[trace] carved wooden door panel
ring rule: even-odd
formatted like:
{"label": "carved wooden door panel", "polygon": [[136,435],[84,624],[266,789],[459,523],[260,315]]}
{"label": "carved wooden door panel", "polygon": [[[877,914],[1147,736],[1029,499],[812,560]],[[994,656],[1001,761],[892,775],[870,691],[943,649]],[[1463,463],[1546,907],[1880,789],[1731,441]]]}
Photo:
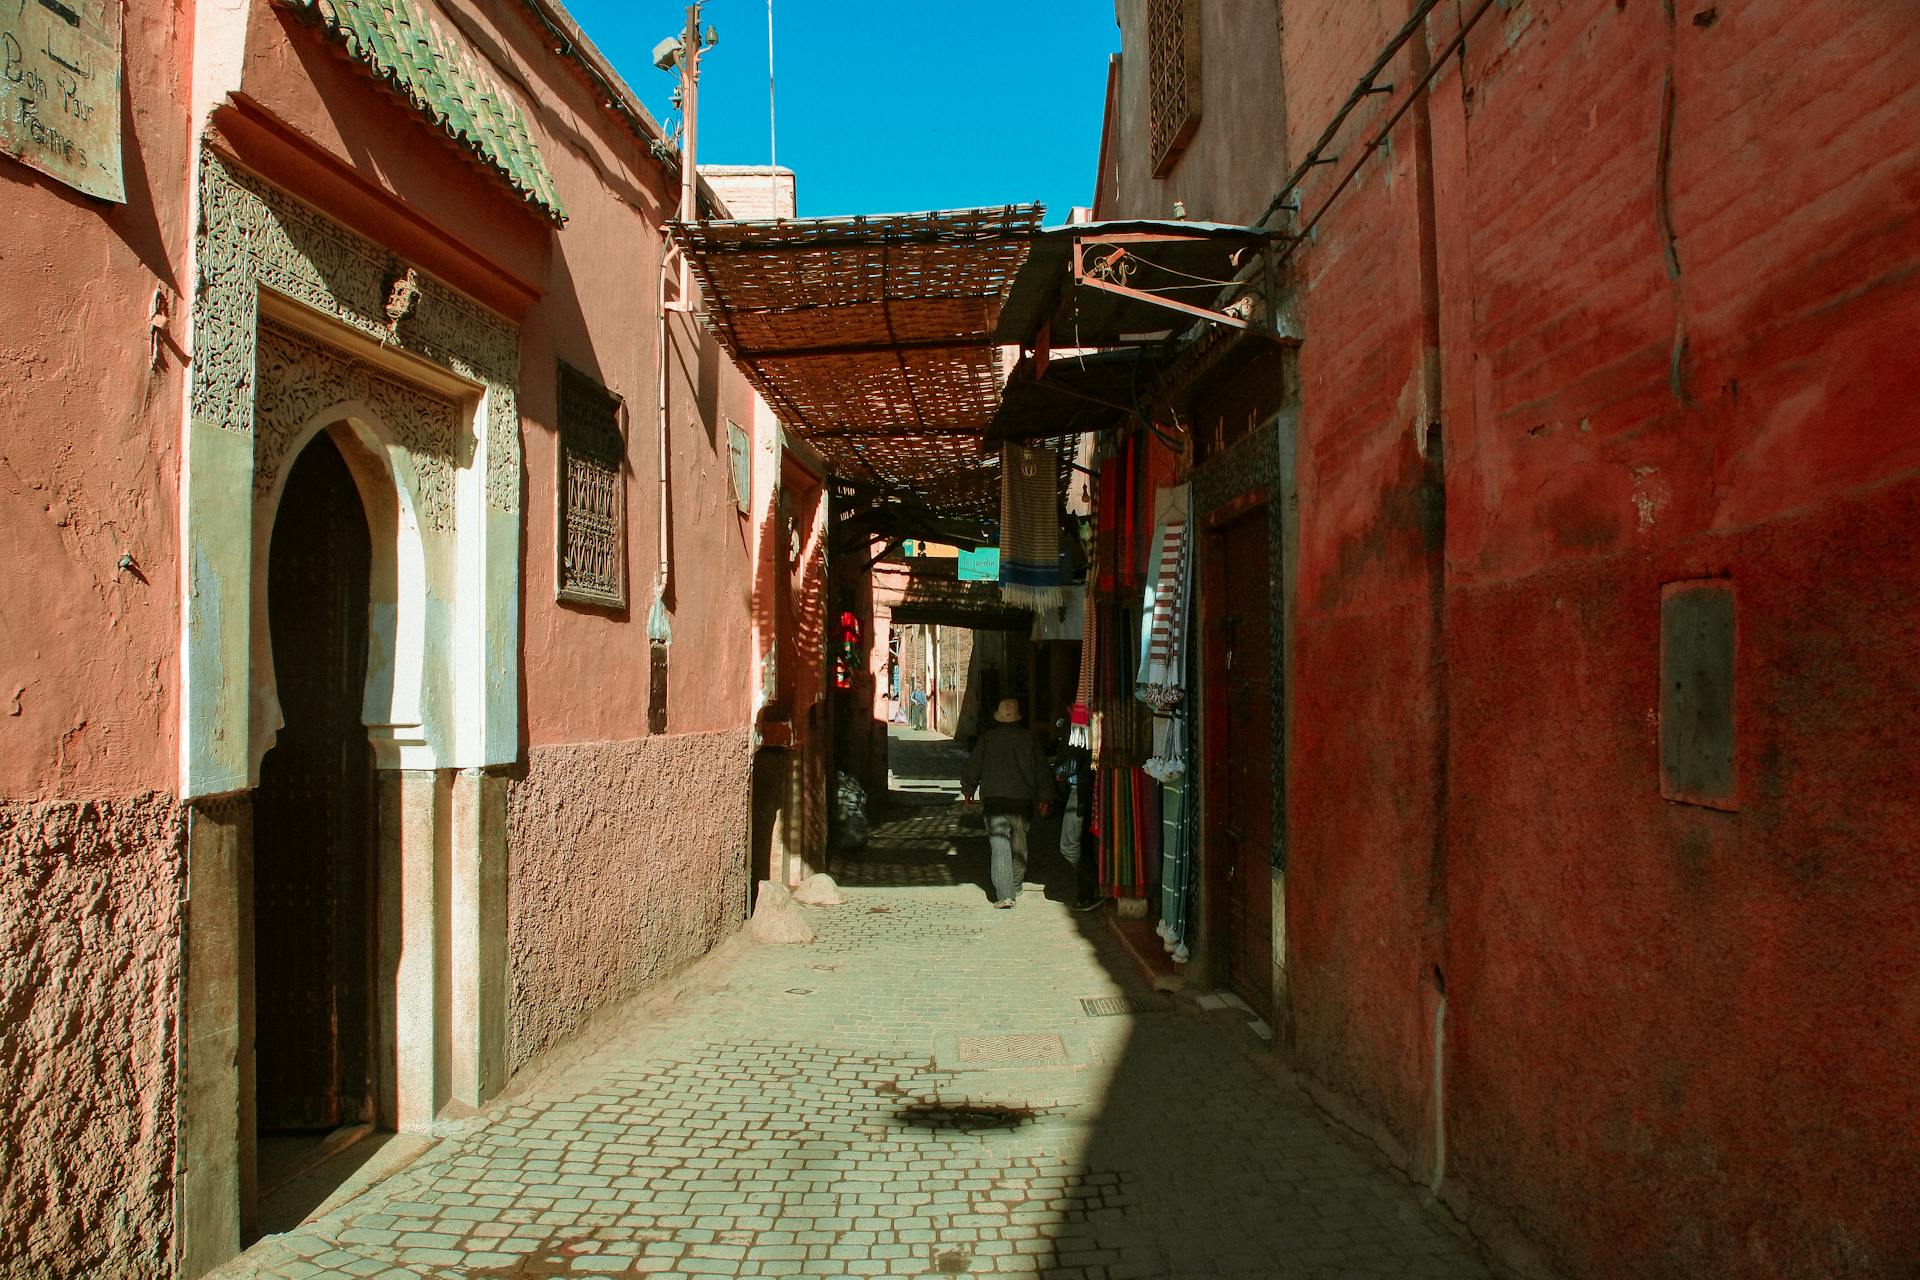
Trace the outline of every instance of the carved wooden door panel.
{"label": "carved wooden door panel", "polygon": [[1216,923],[1215,944],[1221,948],[1228,985],[1262,1016],[1268,1016],[1272,989],[1272,796],[1283,781],[1274,776],[1272,755],[1271,598],[1267,511],[1263,505],[1233,521],[1212,537],[1209,552],[1217,565],[1210,594],[1215,623],[1207,653],[1211,668],[1207,741],[1213,758],[1208,778],[1216,793],[1208,799],[1210,882],[1219,901],[1211,917]]}
{"label": "carved wooden door panel", "polygon": [[261,766],[254,835],[257,1122],[262,1130],[321,1129],[371,1118],[371,985],[373,957],[372,768],[362,711],[368,646],[370,539],[357,489],[336,447],[323,434],[304,450],[289,474],[269,553],[268,605],[277,687],[285,722]]}

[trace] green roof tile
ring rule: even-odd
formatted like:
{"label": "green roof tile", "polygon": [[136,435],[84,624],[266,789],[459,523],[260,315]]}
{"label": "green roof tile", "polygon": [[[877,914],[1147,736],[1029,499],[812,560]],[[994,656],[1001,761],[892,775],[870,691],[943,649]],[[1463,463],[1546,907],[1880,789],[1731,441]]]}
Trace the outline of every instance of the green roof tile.
{"label": "green roof tile", "polygon": [[347,52],[501,177],[521,196],[558,224],[567,220],[551,176],[526,125],[525,113],[464,46],[417,9],[413,0],[284,0],[289,6],[333,35]]}

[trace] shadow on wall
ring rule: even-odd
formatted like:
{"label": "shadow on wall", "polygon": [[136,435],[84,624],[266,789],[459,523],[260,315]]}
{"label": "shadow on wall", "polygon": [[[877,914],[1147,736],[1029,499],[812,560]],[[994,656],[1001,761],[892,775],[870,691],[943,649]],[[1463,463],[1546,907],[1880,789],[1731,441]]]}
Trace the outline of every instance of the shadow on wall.
{"label": "shadow on wall", "polygon": [[756,717],[762,744],[755,757],[752,841],[754,883],[822,868],[826,857],[832,728],[827,713],[827,488],[821,480],[791,457],[783,459],[778,494],[758,532],[762,579],[754,601],[755,623],[762,637],[771,637],[771,671],[762,665],[769,698]]}

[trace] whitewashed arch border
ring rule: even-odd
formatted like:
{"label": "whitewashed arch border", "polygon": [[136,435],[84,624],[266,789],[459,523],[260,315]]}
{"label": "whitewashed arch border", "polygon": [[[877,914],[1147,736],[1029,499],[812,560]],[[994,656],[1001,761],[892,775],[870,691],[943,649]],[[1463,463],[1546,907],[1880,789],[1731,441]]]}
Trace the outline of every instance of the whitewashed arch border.
{"label": "whitewashed arch border", "polygon": [[206,150],[199,174],[191,381],[181,469],[182,618],[179,764],[189,830],[175,1176],[175,1265],[193,1277],[237,1252],[250,1202],[254,1162],[251,790],[279,722],[266,609],[267,549],[288,463],[317,432],[333,432],[359,485],[374,541],[370,661],[363,713],[379,766],[376,1111],[386,1127],[424,1131],[451,1099],[479,1105],[506,1083],[505,767],[519,759],[520,455],[516,398],[520,335],[511,324],[287,194]]}
{"label": "whitewashed arch border", "polygon": [[[382,446],[405,489],[425,547],[425,597],[433,670],[422,673],[417,721],[386,721],[417,734],[393,734],[384,767],[478,768],[515,762],[519,741],[518,658],[521,465],[516,398],[520,338],[513,325],[432,278],[414,272],[415,299],[396,324],[386,310],[405,265],[382,247],[208,151],[201,170],[191,393],[182,502],[186,554],[180,754],[183,798],[198,799],[251,788],[275,721],[270,672],[257,672],[258,592],[256,494],[274,491],[292,437],[329,424],[276,407],[291,398],[321,414],[353,401],[373,404],[357,421],[382,423]],[[299,347],[295,331],[262,318],[303,313],[401,358],[423,362],[469,390],[457,412],[442,422],[415,407],[403,380],[352,353],[311,342],[292,358],[312,364],[305,389],[289,393],[285,351]],[[336,398],[314,392],[329,374],[343,381]]]}

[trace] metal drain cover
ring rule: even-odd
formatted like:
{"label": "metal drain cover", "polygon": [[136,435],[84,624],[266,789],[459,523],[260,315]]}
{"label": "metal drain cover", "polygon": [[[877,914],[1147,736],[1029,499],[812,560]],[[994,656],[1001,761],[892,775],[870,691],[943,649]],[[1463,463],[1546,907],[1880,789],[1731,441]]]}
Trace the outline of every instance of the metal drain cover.
{"label": "metal drain cover", "polygon": [[1037,1034],[1033,1035],[1006,1035],[962,1036],[956,1038],[956,1058],[963,1063],[987,1066],[1015,1066],[1065,1062],[1067,1058],[1066,1046],[1058,1034]]}
{"label": "metal drain cover", "polygon": [[1161,993],[1147,995],[1126,994],[1096,997],[1082,997],[1079,1002],[1085,1015],[1089,1017],[1117,1016],[1134,1013],[1165,1011],[1171,1007],[1171,1001]]}
{"label": "metal drain cover", "polygon": [[983,1072],[1029,1069],[1079,1068],[1091,1061],[1089,1041],[1083,1032],[1064,1029],[1059,1032],[1034,1032],[1011,1028],[968,1032],[936,1032],[934,1039],[933,1070],[945,1072]]}

